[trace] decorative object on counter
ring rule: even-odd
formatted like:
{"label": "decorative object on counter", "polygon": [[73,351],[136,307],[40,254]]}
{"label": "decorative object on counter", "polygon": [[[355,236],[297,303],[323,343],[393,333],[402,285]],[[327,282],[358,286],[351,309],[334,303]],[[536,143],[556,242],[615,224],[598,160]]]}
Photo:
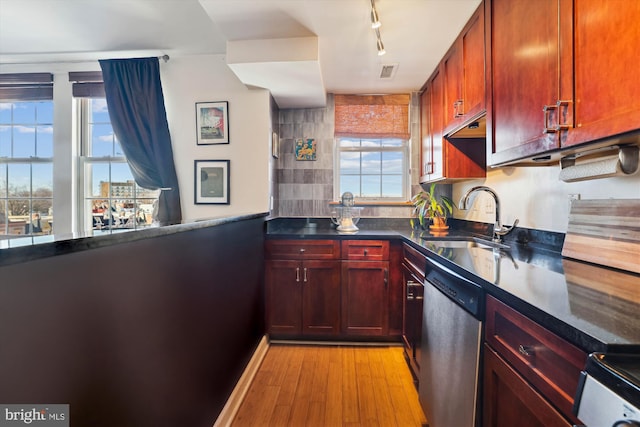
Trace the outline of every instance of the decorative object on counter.
{"label": "decorative object on counter", "polygon": [[273,131],[272,136],[272,157],[275,158],[279,158],[279,138],[277,133]]}
{"label": "decorative object on counter", "polygon": [[220,102],[206,102],[196,103],[196,116],[197,138],[197,145],[225,144],[229,144],[228,101]]}
{"label": "decorative object on counter", "polygon": [[472,193],[473,194],[480,191],[484,191],[490,194],[494,198],[495,206],[495,221],[493,231],[493,242],[501,243],[502,237],[513,231],[519,222],[519,218],[515,220],[513,226],[504,226],[501,224],[500,213],[500,202],[497,193],[491,188],[484,186],[475,186],[468,190],[464,196],[461,199],[459,203],[459,209],[463,210],[467,210]]}
{"label": "decorative object on counter", "polygon": [[194,192],[195,204],[230,204],[230,160],[195,160]]}
{"label": "decorative object on counter", "polygon": [[563,256],[636,273],[640,273],[640,199],[604,199],[600,200],[572,200],[567,230],[562,251]]}
{"label": "decorative object on counter", "polygon": [[[426,220],[431,220],[432,224],[429,227],[430,231],[437,233],[445,233],[448,228],[446,221],[448,216],[452,214],[454,205],[452,200],[446,196],[435,196],[436,183],[432,183],[429,188],[429,192],[422,190],[415,195],[411,199],[414,206],[414,212],[418,219],[418,225],[422,228],[426,228]],[[414,219],[411,219],[411,224],[415,229],[416,225]]]}
{"label": "decorative object on counter", "polygon": [[358,221],[361,208],[354,207],[354,198],[353,194],[349,192],[344,192],[341,198],[341,206],[336,208],[336,210],[332,212],[331,217],[332,222],[337,226],[337,230],[339,233],[350,234],[357,233],[359,230],[356,225]]}
{"label": "decorative object on counter", "polygon": [[296,160],[301,161],[316,161],[316,143],[315,139],[311,138],[297,138],[295,144],[295,154]]}

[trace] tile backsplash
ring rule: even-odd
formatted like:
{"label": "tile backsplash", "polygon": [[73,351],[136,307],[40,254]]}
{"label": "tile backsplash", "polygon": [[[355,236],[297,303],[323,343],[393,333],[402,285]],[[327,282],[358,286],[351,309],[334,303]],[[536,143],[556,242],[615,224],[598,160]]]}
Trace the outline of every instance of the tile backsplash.
{"label": "tile backsplash", "polygon": [[[332,93],[327,95],[327,107],[304,109],[282,109],[274,113],[278,115],[279,158],[275,159],[273,195],[274,199],[273,216],[292,217],[329,217],[332,210],[330,202],[338,200],[339,194],[335,198],[333,185],[334,175],[334,101]],[[410,115],[411,131],[411,168],[412,194],[419,190],[419,124],[418,95],[414,92],[411,97]],[[362,212],[362,217],[410,217],[413,209],[409,206],[366,206]],[[316,140],[317,159],[313,161],[296,161],[294,151],[294,143],[297,138],[312,138]]]}

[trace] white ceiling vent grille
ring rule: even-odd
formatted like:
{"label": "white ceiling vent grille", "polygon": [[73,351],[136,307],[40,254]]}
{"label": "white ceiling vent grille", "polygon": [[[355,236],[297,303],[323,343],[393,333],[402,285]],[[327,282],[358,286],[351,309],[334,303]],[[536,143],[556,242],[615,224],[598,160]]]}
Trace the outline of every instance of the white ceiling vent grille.
{"label": "white ceiling vent grille", "polygon": [[391,79],[394,77],[397,70],[398,65],[399,64],[396,63],[392,64],[383,64],[381,68],[380,74],[380,78],[383,79]]}

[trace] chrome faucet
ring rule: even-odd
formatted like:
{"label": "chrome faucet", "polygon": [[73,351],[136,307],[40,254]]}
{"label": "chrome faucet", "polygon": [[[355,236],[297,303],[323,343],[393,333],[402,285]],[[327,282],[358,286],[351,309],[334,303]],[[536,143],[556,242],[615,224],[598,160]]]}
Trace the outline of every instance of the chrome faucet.
{"label": "chrome faucet", "polygon": [[493,242],[501,242],[503,236],[504,236],[511,232],[515,228],[519,221],[517,218],[512,226],[502,226],[500,216],[500,203],[499,198],[496,192],[487,186],[475,186],[468,190],[464,196],[461,199],[459,203],[459,209],[463,210],[467,210],[470,197],[474,192],[484,191],[490,194],[493,198],[495,202],[495,221],[493,231]]}

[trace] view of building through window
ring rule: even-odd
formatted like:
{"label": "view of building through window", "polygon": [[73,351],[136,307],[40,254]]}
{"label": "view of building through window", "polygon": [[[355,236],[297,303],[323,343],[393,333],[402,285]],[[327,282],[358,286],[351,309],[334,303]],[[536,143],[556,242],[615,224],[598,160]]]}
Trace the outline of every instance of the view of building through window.
{"label": "view of building through window", "polygon": [[380,199],[405,201],[407,197],[408,169],[407,165],[408,151],[408,144],[406,140],[394,138],[368,139],[349,138],[342,138],[337,139],[337,187],[337,196],[347,191],[353,193],[356,198],[376,200]]}
{"label": "view of building through window", "polygon": [[0,235],[11,235],[51,233],[53,225],[53,101],[48,101],[0,102]]}
{"label": "view of building through window", "polygon": [[83,134],[84,194],[84,222],[86,230],[92,230],[96,233],[101,232],[111,232],[124,229],[135,229],[152,225],[152,217],[159,191],[143,189],[136,185],[119,142],[113,133],[105,98],[80,99]]}

